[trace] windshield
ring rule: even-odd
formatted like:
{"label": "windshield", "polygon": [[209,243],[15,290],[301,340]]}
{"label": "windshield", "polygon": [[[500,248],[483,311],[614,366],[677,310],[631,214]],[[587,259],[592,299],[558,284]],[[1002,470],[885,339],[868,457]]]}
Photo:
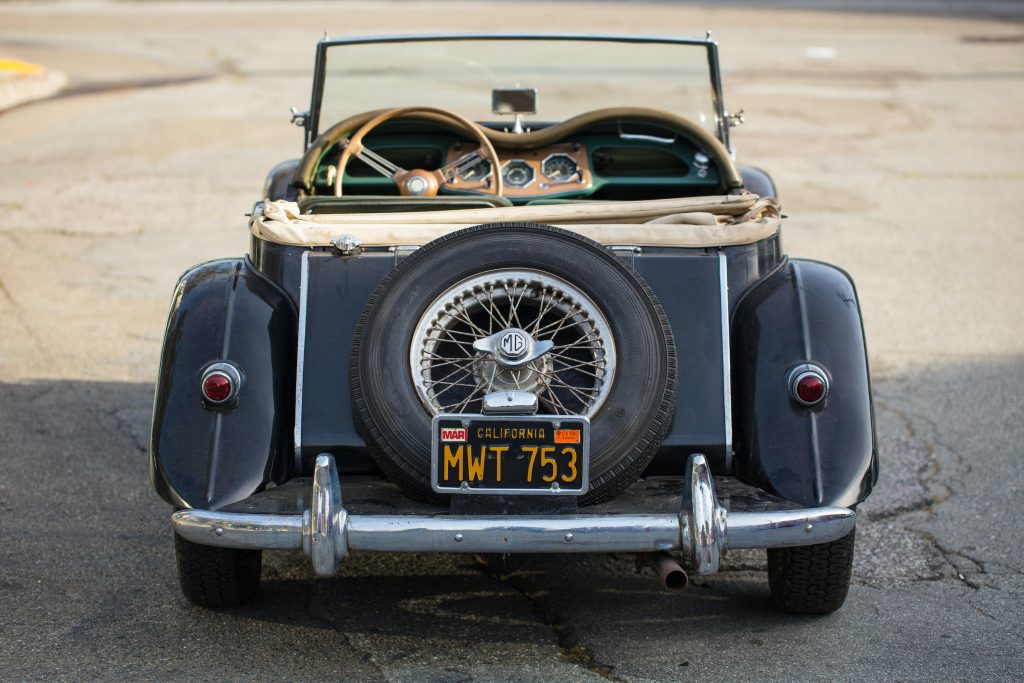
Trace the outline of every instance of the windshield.
{"label": "windshield", "polygon": [[678,40],[617,37],[613,38],[533,37],[494,36],[490,37],[404,37],[398,38],[327,41],[321,44],[323,59],[318,76],[322,76],[319,112],[316,106],[317,91],[315,83],[312,136],[349,116],[376,109],[420,105],[447,108],[475,121],[502,121],[512,125],[512,118],[492,113],[492,90],[503,88],[531,88],[537,90],[537,114],[525,117],[524,124],[557,122],[590,110],[620,106],[657,108],[689,118],[721,137],[719,109],[720,102],[716,95],[717,66],[714,44],[703,40]]}

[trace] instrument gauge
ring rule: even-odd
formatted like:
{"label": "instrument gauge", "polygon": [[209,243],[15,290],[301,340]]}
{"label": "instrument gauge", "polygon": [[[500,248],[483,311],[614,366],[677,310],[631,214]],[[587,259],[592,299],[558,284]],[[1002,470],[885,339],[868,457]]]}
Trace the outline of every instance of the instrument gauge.
{"label": "instrument gauge", "polygon": [[460,170],[457,176],[461,179],[468,182],[478,182],[483,180],[491,174],[491,161],[481,158],[476,162]]}
{"label": "instrument gauge", "polygon": [[545,177],[556,183],[568,182],[572,180],[578,175],[579,167],[577,163],[569,154],[560,153],[550,155],[545,159],[542,165],[542,172]]}
{"label": "instrument gauge", "polygon": [[504,165],[502,172],[503,182],[511,187],[520,188],[525,187],[531,183],[534,179],[534,170],[526,161],[520,160],[511,160]]}

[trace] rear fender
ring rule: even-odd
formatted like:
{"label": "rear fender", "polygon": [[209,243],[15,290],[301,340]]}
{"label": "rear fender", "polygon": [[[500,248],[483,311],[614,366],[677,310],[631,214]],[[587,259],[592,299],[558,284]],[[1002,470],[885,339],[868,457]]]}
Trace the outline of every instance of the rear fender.
{"label": "rear fender", "polygon": [[[862,321],[855,286],[846,273],[830,265],[806,260],[788,260],[745,294],[736,305],[732,322],[733,390],[736,439],[736,475],[742,480],[797,503],[810,506],[834,505],[851,506],[865,499],[876,481],[878,464],[873,410]],[[810,362],[825,369],[830,382],[827,396],[819,406],[806,407],[791,397],[790,374],[797,366]]]}
{"label": "rear fender", "polygon": [[[291,434],[294,388],[296,314],[290,298],[243,259],[226,259],[194,266],[181,277],[175,288],[164,339],[154,405],[150,447],[150,477],[158,494],[176,507],[214,509],[245,498],[272,481],[284,481],[292,448]],[[236,399],[218,407],[204,401],[201,391],[201,376],[212,363],[229,362],[239,369],[242,381]]]}

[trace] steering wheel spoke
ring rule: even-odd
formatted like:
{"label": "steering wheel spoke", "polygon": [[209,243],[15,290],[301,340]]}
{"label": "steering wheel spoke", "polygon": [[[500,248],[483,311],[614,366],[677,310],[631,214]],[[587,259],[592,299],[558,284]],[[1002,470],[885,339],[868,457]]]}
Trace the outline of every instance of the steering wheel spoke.
{"label": "steering wheel spoke", "polygon": [[358,147],[353,151],[353,155],[371,168],[387,178],[394,179],[396,176],[403,175],[408,172],[399,166],[391,162],[379,154],[359,143]]}

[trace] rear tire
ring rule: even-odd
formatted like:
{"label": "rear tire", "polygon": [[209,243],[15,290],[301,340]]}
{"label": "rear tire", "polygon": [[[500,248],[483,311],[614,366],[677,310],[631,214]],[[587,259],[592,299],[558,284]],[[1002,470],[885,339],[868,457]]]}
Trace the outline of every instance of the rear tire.
{"label": "rear tire", "polygon": [[851,579],[854,555],[855,529],[846,536],[835,541],[816,545],[773,549],[767,549],[769,581],[772,597],[779,607],[790,612],[808,614],[828,614],[840,608],[846,599]]}
{"label": "rear tire", "polygon": [[179,580],[182,592],[189,601],[198,606],[213,608],[237,606],[243,604],[258,592],[261,570],[262,550],[244,550],[201,545],[187,540],[175,534],[175,548]]}

